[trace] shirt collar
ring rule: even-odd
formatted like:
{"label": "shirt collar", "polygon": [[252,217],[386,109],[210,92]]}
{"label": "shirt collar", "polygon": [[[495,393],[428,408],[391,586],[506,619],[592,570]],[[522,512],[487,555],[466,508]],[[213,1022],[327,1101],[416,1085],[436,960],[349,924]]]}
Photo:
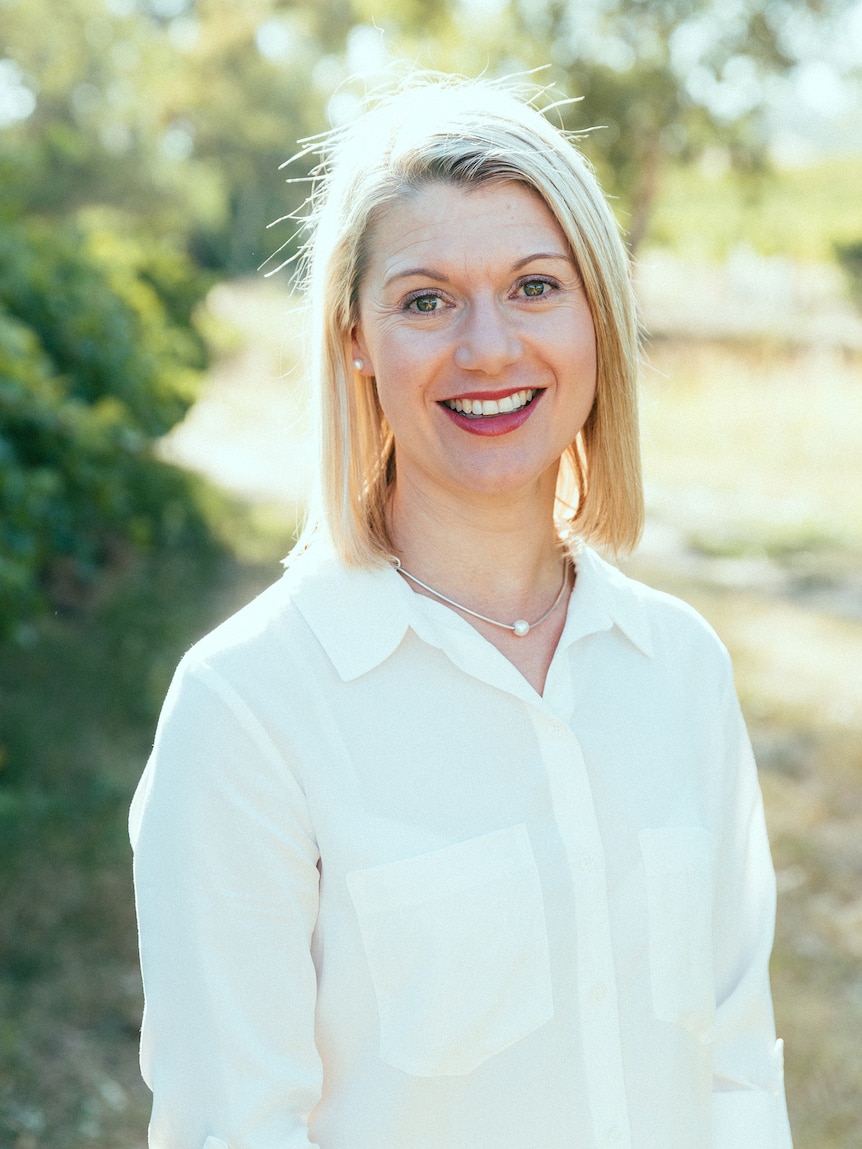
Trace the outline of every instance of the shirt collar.
{"label": "shirt collar", "polygon": [[[409,628],[428,632],[416,612],[416,595],[392,567],[347,568],[328,539],[316,538],[300,556],[291,559],[284,578],[293,602],[321,644],[343,681],[357,678],[380,664],[395,651]],[[638,585],[629,579],[590,548],[582,545],[576,555],[577,579],[560,645],[565,647],[588,635],[616,627],[646,656],[654,654],[649,623]]]}
{"label": "shirt collar", "polygon": [[383,662],[399,645],[410,624],[408,594],[411,593],[392,567],[350,568],[339,558],[332,543],[324,537],[315,537],[299,557],[290,556],[288,568],[284,577],[293,602],[324,649],[342,679],[349,680],[358,677]]}
{"label": "shirt collar", "polygon": [[574,591],[571,597],[566,625],[560,641],[564,647],[590,634],[617,627],[635,647],[648,657],[652,657],[654,652],[650,625],[642,594],[642,585],[629,578],[585,544],[579,543],[575,550],[577,577]]}

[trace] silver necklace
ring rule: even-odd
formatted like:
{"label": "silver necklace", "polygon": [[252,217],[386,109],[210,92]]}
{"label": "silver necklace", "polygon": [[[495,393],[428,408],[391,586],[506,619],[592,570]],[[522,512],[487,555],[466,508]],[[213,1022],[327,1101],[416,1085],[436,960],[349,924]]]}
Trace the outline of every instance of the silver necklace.
{"label": "silver necklace", "polygon": [[523,619],[518,619],[512,624],[499,621],[479,613],[447,597],[404,569],[399,560],[394,558],[395,568],[403,575],[439,599],[463,612],[495,626],[512,631],[516,637],[524,637],[546,620],[554,612],[561,601],[568,585],[568,566],[565,567],[562,585],[551,607],[536,622],[530,623]]}

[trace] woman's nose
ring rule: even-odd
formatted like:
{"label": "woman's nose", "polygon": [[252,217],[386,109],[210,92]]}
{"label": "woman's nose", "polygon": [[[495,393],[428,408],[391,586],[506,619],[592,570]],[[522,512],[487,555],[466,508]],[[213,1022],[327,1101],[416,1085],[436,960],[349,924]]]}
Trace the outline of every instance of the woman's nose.
{"label": "woman's nose", "polygon": [[520,358],[522,351],[521,341],[505,311],[495,299],[474,302],[465,312],[458,333],[458,341],[454,357],[456,366],[464,370],[494,375],[498,374]]}

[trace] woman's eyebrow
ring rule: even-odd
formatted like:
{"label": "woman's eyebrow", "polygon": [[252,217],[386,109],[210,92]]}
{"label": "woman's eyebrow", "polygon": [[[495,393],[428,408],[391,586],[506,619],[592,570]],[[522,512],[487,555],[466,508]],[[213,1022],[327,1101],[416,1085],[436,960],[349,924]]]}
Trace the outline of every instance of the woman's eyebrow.
{"label": "woman's eyebrow", "polygon": [[576,268],[575,259],[569,253],[563,252],[539,252],[528,255],[517,261],[513,266],[512,270],[517,270],[534,261],[545,260],[549,260],[564,261]]}
{"label": "woman's eyebrow", "polygon": [[[401,270],[396,270],[384,279],[384,287],[399,279],[415,277],[430,279],[443,283],[449,282],[449,277],[442,272],[428,267],[414,267]],[[575,260],[570,254],[563,252],[539,252],[530,254],[518,260],[512,265],[511,270],[516,271],[532,262],[543,260],[564,261],[573,267],[577,266]]]}
{"label": "woman's eyebrow", "polygon": [[448,277],[441,272],[430,268],[422,267],[416,267],[400,270],[396,270],[391,274],[383,279],[384,286],[388,286],[391,283],[399,279],[414,277],[430,279],[440,282],[449,282]]}

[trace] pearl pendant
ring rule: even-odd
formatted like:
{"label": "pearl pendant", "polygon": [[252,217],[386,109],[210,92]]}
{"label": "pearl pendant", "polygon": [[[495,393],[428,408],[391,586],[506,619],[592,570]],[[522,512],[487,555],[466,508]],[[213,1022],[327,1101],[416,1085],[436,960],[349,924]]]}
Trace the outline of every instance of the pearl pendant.
{"label": "pearl pendant", "polygon": [[514,633],[518,637],[523,637],[527,635],[531,628],[529,623],[526,620],[520,619],[515,621],[512,628]]}

